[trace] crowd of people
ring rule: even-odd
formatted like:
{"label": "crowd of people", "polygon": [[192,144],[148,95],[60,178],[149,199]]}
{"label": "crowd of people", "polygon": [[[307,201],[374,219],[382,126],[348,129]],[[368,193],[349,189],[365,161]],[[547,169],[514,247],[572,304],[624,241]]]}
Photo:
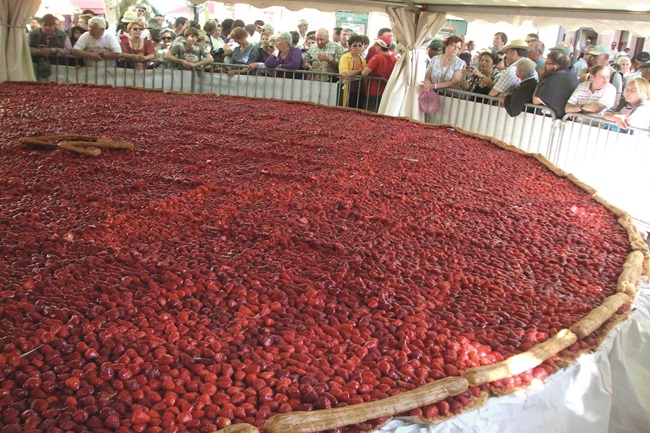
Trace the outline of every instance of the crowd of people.
{"label": "crowd of people", "polygon": [[529,34],[523,39],[508,41],[507,34],[499,32],[494,35],[492,46],[477,52],[470,61],[463,61],[458,54],[470,45],[471,41],[466,44],[461,37],[450,35],[444,40],[434,39],[427,49],[429,60],[422,91],[427,91],[450,88],[499,98],[508,114],[514,117],[525,111],[527,104],[543,105],[554,111],[557,118],[562,118],[567,113],[580,113],[601,118],[616,123],[621,130],[630,127],[650,129],[650,83],[650,53],[644,51],[630,58],[629,49],[618,51],[614,42],[609,49],[602,45],[588,45],[580,48],[578,59],[573,63],[574,48],[568,43],[560,43],[549,49],[545,57],[546,47],[536,34]]}
{"label": "crowd of people", "polygon": [[383,28],[372,42],[368,36],[355,34],[352,29],[336,27],[331,30],[324,28],[310,31],[308,20],[299,20],[295,30],[276,32],[272,25],[261,20],[248,24],[241,20],[225,19],[221,22],[211,18],[202,25],[195,21],[180,16],[172,23],[165,22],[164,16],[156,15],[148,19],[146,6],[137,4],[123,15],[116,25],[109,25],[106,19],[87,10],[75,17],[67,31],[61,30],[59,20],[50,13],[32,22],[28,38],[36,75],[39,80],[47,80],[51,74],[51,65],[64,63],[79,68],[96,66],[103,62],[127,68],[139,69],[176,67],[183,69],[206,70],[231,76],[260,74],[288,78],[324,81],[341,80],[343,105],[377,111],[387,81],[398,59],[390,28]]}
{"label": "crowd of people", "polygon": [[[114,26],[88,10],[78,15],[67,31],[61,30],[59,21],[52,15],[45,15],[29,33],[29,44],[37,77],[46,80],[51,73],[51,64],[59,57],[73,55],[75,67],[94,66],[101,62],[118,62],[119,66],[137,69],[164,67],[207,70],[232,76],[257,74],[324,81],[341,80],[341,105],[377,111],[386,83],[398,59],[391,29],[382,27],[374,40],[346,28],[309,30],[309,21],[299,20],[295,30],[276,32],[272,25],[261,20],[248,24],[241,20],[225,19],[221,22],[211,18],[203,24],[181,17],[168,24],[161,14],[147,18],[147,7],[135,4]],[[456,35],[432,40],[427,49],[427,69],[421,91],[455,89],[499,98],[510,117],[526,111],[527,104],[545,105],[561,118],[567,113],[582,113],[616,122],[619,127],[650,128],[650,103],[646,101],[650,90],[650,53],[642,52],[630,58],[629,49],[618,51],[614,42],[609,48],[601,45],[582,46],[574,63],[574,48],[569,43],[559,43],[548,50],[536,34],[510,41],[504,32],[496,32],[490,47],[474,52],[475,44]]]}

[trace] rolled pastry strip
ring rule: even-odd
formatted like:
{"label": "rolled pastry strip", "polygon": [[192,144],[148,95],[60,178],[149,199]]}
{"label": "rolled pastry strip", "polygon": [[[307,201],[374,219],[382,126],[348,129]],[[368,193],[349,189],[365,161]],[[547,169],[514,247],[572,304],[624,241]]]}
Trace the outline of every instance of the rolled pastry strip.
{"label": "rolled pastry strip", "polygon": [[470,386],[476,386],[488,383],[497,380],[501,380],[521,373],[529,369],[536,367],[546,360],[577,341],[577,337],[574,333],[567,329],[563,329],[555,335],[544,342],[536,345],[526,352],[515,355],[503,361],[489,365],[473,368],[466,371],[462,376],[468,380]]}
{"label": "rolled pastry strip", "polygon": [[468,381],[460,377],[448,377],[424,385],[419,388],[376,401],[329,409],[306,412],[302,411],[276,415],[268,419],[263,426],[263,430],[268,433],[307,433],[323,431],[360,423],[370,420],[395,415],[416,408],[428,405],[465,391],[468,387]]}
{"label": "rolled pastry strip", "polygon": [[95,147],[78,146],[75,141],[63,141],[59,143],[59,147],[68,150],[88,156],[98,156],[101,154],[101,150]]}

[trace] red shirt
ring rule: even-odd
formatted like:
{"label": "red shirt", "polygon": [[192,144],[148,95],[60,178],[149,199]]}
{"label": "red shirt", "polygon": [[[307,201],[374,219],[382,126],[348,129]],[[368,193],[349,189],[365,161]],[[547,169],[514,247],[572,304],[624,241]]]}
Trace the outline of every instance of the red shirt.
{"label": "red shirt", "polygon": [[[381,77],[386,79],[390,78],[392,72],[397,61],[397,59],[389,54],[377,53],[368,62],[366,66],[372,70],[368,75],[372,77]],[[366,94],[371,96],[382,95],[385,87],[385,82],[374,80],[370,80],[368,86]]]}

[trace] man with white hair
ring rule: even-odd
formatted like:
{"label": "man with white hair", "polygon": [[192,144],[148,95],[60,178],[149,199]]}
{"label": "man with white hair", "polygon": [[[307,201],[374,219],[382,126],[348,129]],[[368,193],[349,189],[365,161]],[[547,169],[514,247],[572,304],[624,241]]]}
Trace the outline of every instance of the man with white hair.
{"label": "man with white hair", "polygon": [[520,85],[510,94],[500,97],[509,116],[514,117],[518,115],[524,110],[525,104],[532,103],[533,96],[538,83],[536,76],[536,65],[534,61],[528,58],[523,58],[516,63],[516,75],[521,81]]}
{"label": "man with white hair", "polygon": [[[106,31],[107,24],[105,19],[101,17],[94,17],[89,20],[89,31],[81,35],[72,49],[71,54],[85,59],[85,66],[94,66],[106,59],[120,59],[122,52],[119,41],[115,35]],[[111,60],[111,64],[106,66],[110,67],[114,65],[114,60]]]}

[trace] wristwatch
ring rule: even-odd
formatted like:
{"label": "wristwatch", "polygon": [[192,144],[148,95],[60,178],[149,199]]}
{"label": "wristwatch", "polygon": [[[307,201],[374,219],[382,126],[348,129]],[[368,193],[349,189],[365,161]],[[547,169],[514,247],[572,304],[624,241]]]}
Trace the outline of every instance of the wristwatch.
{"label": "wristwatch", "polygon": [[580,106],[579,104],[580,111],[584,111],[584,106],[582,103]]}
{"label": "wristwatch", "polygon": [[100,52],[99,55],[101,58],[104,58],[105,56],[104,52]]}

